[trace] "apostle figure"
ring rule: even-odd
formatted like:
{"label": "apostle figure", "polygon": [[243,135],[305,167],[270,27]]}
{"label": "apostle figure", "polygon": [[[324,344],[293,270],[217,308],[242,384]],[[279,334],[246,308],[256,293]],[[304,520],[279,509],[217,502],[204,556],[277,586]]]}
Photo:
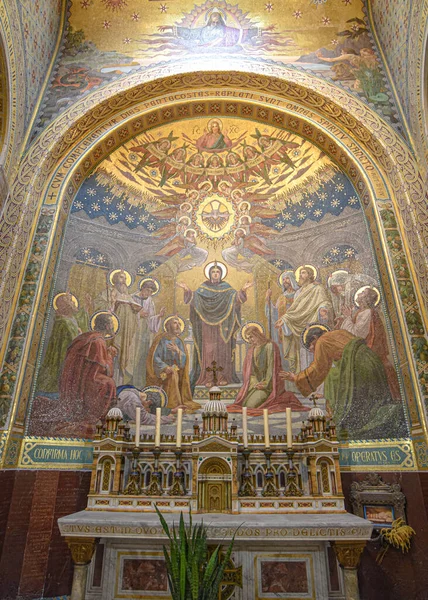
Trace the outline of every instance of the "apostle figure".
{"label": "apostle figure", "polygon": [[279,377],[281,369],[281,360],[278,346],[266,337],[260,323],[249,323],[242,328],[242,338],[250,345],[243,364],[243,385],[238,394],[235,403],[227,407],[229,412],[240,412],[243,407],[248,407],[248,414],[255,416],[263,414],[263,409],[267,408],[271,412],[284,412],[287,407],[300,411],[310,410],[303,406],[294,394],[284,390],[284,384]]}
{"label": "apostle figure", "polygon": [[345,270],[336,270],[328,278],[327,283],[330,293],[334,314],[336,328],[341,328],[340,326],[343,319],[342,310],[345,304],[345,286],[349,278],[349,273]]}
{"label": "apostle figure", "polygon": [[223,280],[227,272],[226,266],[222,263],[213,262],[208,264],[205,268],[206,281],[193,293],[185,283],[176,284],[184,290],[184,302],[190,305],[190,319],[192,326],[195,348],[191,377],[192,390],[198,385],[212,386],[212,377],[206,369],[210,367],[214,360],[222,369],[220,385],[239,383],[234,364],[235,335],[240,326],[241,320],[241,306],[247,299],[247,290],[255,284],[248,281],[238,293],[228,283]]}
{"label": "apostle figure", "polygon": [[137,387],[143,387],[146,383],[146,365],[148,353],[153,339],[153,336],[159,332],[162,319],[165,314],[166,310],[163,306],[157,314],[152,296],[159,292],[159,283],[153,278],[146,278],[141,281],[139,293],[132,294],[132,300],[142,308],[137,313],[137,324],[130,352],[133,359],[128,368],[133,385]]}
{"label": "apostle figure", "polygon": [[284,316],[293,303],[296,292],[299,288],[293,271],[284,271],[279,277],[279,282],[283,291],[274,305],[272,301],[272,288],[267,289],[265,300],[265,313],[269,322],[269,327],[273,339],[278,345],[280,349],[283,365],[286,370],[293,370],[289,363],[288,358],[286,359],[290,354],[289,349],[290,342],[292,342],[292,336],[284,336],[281,329],[272,327],[272,324],[277,322],[280,318]]}
{"label": "apostle figure", "polygon": [[307,325],[321,320],[330,321],[332,316],[332,306],[326,290],[321,284],[315,283],[316,275],[316,269],[309,265],[300,266],[296,271],[296,275],[300,289],[296,291],[293,302],[285,314],[279,318],[275,325],[282,332],[283,336],[290,338],[288,349],[283,358],[289,361],[290,370],[297,372],[308,365],[312,357],[304,347],[302,353],[300,350],[300,337]]}
{"label": "apostle figure", "polygon": [[184,405],[186,411],[193,411],[199,409],[200,405],[192,400],[189,376],[189,361],[186,348],[180,336],[184,330],[184,323],[179,316],[171,316],[164,321],[164,331],[155,338],[148,354],[146,370],[147,374],[147,385],[154,385],[164,389],[168,397],[168,404],[171,409]]}
{"label": "apostle figure", "polygon": [[354,301],[358,309],[353,315],[351,307],[343,307],[342,312],[344,317],[341,328],[366,341],[367,346],[373,350],[380,358],[384,366],[393,399],[400,399],[401,395],[397,375],[395,370],[388,358],[388,346],[386,332],[379,313],[377,307],[380,301],[380,294],[377,288],[368,286],[364,286],[355,293]]}
{"label": "apostle figure", "polygon": [[119,326],[117,316],[106,311],[94,314],[91,320],[92,331],[81,334],[74,339],[67,351],[60,380],[60,391],[61,419],[63,426],[60,432],[64,434],[69,433],[70,426],[75,435],[88,436],[93,434],[95,425],[98,420],[105,416],[109,409],[116,392],[116,387],[113,378],[113,360],[117,352],[114,346],[108,346],[107,341],[113,338]]}
{"label": "apostle figure", "polygon": [[342,430],[346,429],[352,439],[367,439],[393,437],[405,433],[405,422],[401,404],[393,402],[382,362],[378,355],[369,348],[364,340],[344,330],[329,331],[322,325],[314,324],[307,328],[302,337],[302,341],[309,351],[314,352],[314,359],[309,367],[298,373],[284,372],[280,374],[281,378],[294,382],[300,392],[306,397],[315,392],[320,384],[324,382],[324,394],[336,425]]}
{"label": "apostle figure", "polygon": [[129,291],[129,287],[131,284],[131,275],[126,271],[118,269],[111,272],[110,278],[113,288],[110,292],[110,309],[118,316],[121,326],[115,340],[115,345],[118,350],[118,360],[115,366],[115,378],[118,384],[130,383],[132,380],[134,357],[131,350],[135,333],[138,327],[138,317],[137,313],[141,311],[141,303],[135,301]]}
{"label": "apostle figure", "polygon": [[161,416],[161,424],[168,424],[174,422],[175,418],[173,413],[178,409],[171,410],[163,408],[164,403],[167,399],[166,393],[160,388],[153,386],[141,390],[133,386],[121,386],[117,391],[117,407],[120,408],[125,418],[135,421],[136,417],[136,408],[140,408],[140,425],[155,425],[156,421],[156,408],[162,408],[162,412],[166,411],[168,413]]}
{"label": "apostle figure", "polygon": [[75,338],[83,331],[87,331],[88,327],[87,311],[84,309],[79,310],[78,302],[75,296],[70,293],[58,293],[53,300],[53,306],[56,313],[54,323],[38,378],[38,390],[47,393],[57,393],[59,390],[59,379],[68,347]]}

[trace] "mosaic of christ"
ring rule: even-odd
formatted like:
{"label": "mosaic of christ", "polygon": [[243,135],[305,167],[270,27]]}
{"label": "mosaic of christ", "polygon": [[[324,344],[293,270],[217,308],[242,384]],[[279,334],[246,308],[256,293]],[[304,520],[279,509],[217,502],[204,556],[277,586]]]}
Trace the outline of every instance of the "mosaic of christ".
{"label": "mosaic of christ", "polygon": [[269,409],[273,428],[283,428],[286,408],[291,407],[295,425],[304,420],[314,401],[325,409],[342,434],[352,439],[376,439],[406,435],[399,380],[392,356],[377,269],[359,200],[349,180],[319,148],[293,133],[237,118],[198,118],[152,129],[124,144],[99,165],[82,186],[72,206],[57,272],[33,401],[30,434],[91,438],[97,423],[114,404],[120,407],[127,420],[134,421],[137,407],[141,408],[143,428],[154,426],[156,406],[162,408],[162,424],[172,432],[178,408],[185,410],[185,428],[191,429],[195,414],[201,411],[213,385],[219,386],[228,411],[239,422],[243,407],[247,407],[253,431],[259,431],[263,409]]}

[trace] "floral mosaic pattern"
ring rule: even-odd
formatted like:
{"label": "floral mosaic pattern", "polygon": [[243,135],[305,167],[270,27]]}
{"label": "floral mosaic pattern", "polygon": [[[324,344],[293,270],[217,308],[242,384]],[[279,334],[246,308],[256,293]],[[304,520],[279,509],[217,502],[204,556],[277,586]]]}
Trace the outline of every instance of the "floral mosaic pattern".
{"label": "floral mosaic pattern", "polygon": [[9,412],[10,404],[15,388],[17,379],[16,375],[20,361],[29,321],[38,283],[42,263],[49,240],[49,235],[53,221],[52,209],[45,209],[40,218],[38,230],[33,243],[24,281],[18,303],[15,320],[3,369],[0,379],[0,426],[4,427]]}
{"label": "floral mosaic pattern", "polygon": [[380,212],[386,232],[387,243],[392,257],[394,270],[397,278],[398,288],[404,308],[406,321],[411,338],[411,343],[415,358],[420,385],[428,407],[428,345],[422,320],[418,306],[414,286],[410,274],[395,216],[393,211],[391,205],[386,205]]}
{"label": "floral mosaic pattern", "polygon": [[62,0],[19,0],[19,5],[25,53],[27,80],[27,92],[26,103],[27,123],[32,114],[37,102],[38,96],[43,85],[56,45],[62,7]]}

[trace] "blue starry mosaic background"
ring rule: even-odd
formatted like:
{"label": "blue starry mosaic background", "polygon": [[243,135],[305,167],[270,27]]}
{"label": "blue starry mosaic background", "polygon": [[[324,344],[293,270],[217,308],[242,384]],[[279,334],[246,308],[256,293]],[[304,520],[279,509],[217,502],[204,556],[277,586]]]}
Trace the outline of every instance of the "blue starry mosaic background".
{"label": "blue starry mosaic background", "polygon": [[358,198],[352,185],[344,173],[338,172],[329,182],[321,183],[316,192],[305,192],[301,201],[291,205],[282,211],[282,217],[273,219],[267,219],[262,222],[280,231],[287,225],[300,226],[308,220],[319,223],[328,213],[338,217],[346,207],[356,210],[360,210],[361,206]]}
{"label": "blue starry mosaic background", "polygon": [[[351,183],[343,173],[337,172],[329,182],[321,183],[315,192],[311,191],[304,193],[301,201],[290,205],[284,210],[279,218],[264,219],[263,223],[280,231],[288,225],[299,226],[303,225],[307,220],[319,222],[328,214],[339,216],[347,206],[354,210],[360,210],[359,200]],[[92,219],[102,217],[112,226],[123,222],[130,230],[142,226],[148,233],[152,233],[169,222],[155,218],[145,209],[144,205],[135,206],[126,201],[123,197],[117,198],[107,189],[96,181],[95,174],[84,182],[77,197],[72,206],[72,213],[83,211]]]}

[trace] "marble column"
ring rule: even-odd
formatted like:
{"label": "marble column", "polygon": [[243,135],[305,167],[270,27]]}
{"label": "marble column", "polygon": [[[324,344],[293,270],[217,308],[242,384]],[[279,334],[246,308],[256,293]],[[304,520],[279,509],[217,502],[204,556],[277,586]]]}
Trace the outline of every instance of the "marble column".
{"label": "marble column", "polygon": [[70,549],[74,566],[73,580],[70,600],[85,600],[86,584],[87,580],[88,566],[91,561],[95,548],[96,540],[93,538],[66,537],[66,541]]}
{"label": "marble column", "polygon": [[336,556],[341,567],[343,569],[344,579],[345,596],[346,600],[360,600],[358,583],[357,570],[363,550],[366,544],[366,541],[336,541],[332,543]]}

